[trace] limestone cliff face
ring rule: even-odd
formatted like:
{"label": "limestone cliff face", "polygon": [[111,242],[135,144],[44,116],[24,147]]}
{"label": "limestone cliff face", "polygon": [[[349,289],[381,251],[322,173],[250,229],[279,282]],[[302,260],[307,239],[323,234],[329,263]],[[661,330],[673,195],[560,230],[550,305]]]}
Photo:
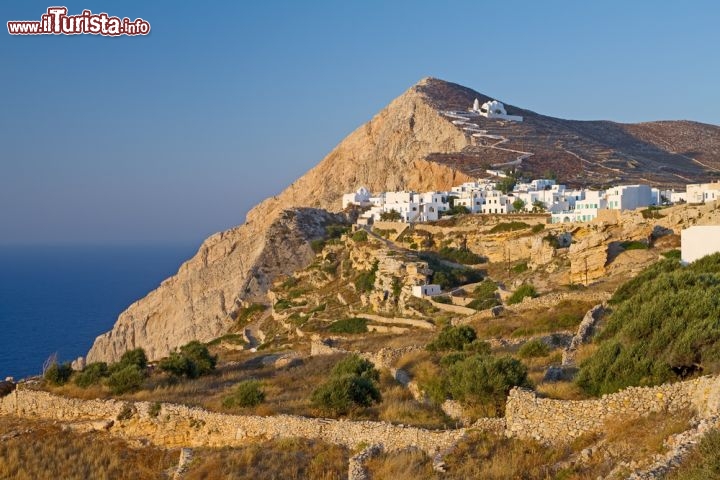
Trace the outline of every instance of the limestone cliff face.
{"label": "limestone cliff face", "polygon": [[373,191],[412,189],[420,191],[442,189],[470,180],[468,176],[452,169],[426,160],[427,154],[461,151],[469,142],[461,130],[439,114],[422,91],[422,86],[430,80],[424,80],[396,99],[369,122],[354,131],[317,165],[280,194],[265,200],[248,213],[246,223],[208,238],[193,258],[182,265],[177,273],[121,314],[112,330],[98,337],[87,356],[87,361],[115,361],[129,348],[144,347],[150,359],[157,359],[167,355],[171,350],[193,339],[207,341],[224,333],[233,322],[233,315],[243,300],[263,298],[274,276],[290,273],[310,263],[312,256],[308,241],[323,234],[321,224],[338,220],[325,212],[306,209],[288,212],[291,207],[313,207],[339,211],[341,195],[364,186]]}
{"label": "limestone cliff face", "polygon": [[342,222],[344,217],[321,210],[301,208],[281,212],[269,226],[250,223],[212,236],[204,242],[195,256],[181,266],[177,274],[164,281],[158,288],[130,306],[118,319],[112,330],[98,337],[87,356],[87,361],[115,361],[128,349],[143,347],[151,360],[165,356],[173,349],[194,339],[208,341],[221,335],[231,326],[243,300],[257,299],[265,294],[273,278],[280,274],[288,274],[310,262],[314,256],[308,241],[322,236],[326,225]]}

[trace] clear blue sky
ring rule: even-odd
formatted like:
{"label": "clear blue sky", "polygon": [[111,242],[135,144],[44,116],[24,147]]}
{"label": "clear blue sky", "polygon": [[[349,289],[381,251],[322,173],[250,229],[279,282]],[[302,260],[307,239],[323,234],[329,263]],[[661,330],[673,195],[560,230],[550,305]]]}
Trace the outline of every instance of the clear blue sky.
{"label": "clear blue sky", "polygon": [[[466,85],[486,94],[544,114],[575,119],[608,119],[627,122],[666,119],[690,119],[720,125],[720,3],[713,1],[442,1],[302,1],[222,2],[78,1],[46,3],[26,0],[3,0],[0,4],[0,140],[0,244],[64,243],[113,244],[198,243],[211,233],[242,223],[248,209],[265,197],[276,193],[323,158],[341,139],[423,76],[434,76]],[[148,37],[48,36],[10,36],[4,27],[7,20],[37,20],[50,5],[66,5],[72,15],[87,9],[133,19],[141,16],[153,25]]]}

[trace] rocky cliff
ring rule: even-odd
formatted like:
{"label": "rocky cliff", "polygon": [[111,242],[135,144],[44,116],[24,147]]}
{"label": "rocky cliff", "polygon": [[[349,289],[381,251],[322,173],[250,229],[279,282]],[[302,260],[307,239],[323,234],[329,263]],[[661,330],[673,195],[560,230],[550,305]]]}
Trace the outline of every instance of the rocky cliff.
{"label": "rocky cliff", "polygon": [[345,139],[323,160],[279,195],[267,199],[248,212],[246,224],[209,237],[193,258],[182,265],[177,273],[121,314],[112,330],[98,337],[87,356],[87,361],[115,361],[129,348],[143,347],[151,360],[161,358],[177,347],[193,339],[207,341],[224,333],[233,322],[233,315],[244,300],[262,298],[274,276],[291,272],[307,265],[313,257],[308,241],[322,235],[322,224],[339,221],[336,217],[320,210],[305,209],[288,211],[291,207],[314,207],[339,211],[341,195],[363,185],[374,191],[401,189],[431,190],[442,189],[470,180],[468,176],[446,166],[436,164],[425,159],[431,153],[456,151],[466,147],[468,140],[464,134],[430,105],[427,98],[420,90],[426,80],[410,89]]}

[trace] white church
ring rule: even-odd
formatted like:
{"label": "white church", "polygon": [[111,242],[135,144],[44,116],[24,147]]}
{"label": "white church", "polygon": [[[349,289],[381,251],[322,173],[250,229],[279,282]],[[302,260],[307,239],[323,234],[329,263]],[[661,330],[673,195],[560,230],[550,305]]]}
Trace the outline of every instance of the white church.
{"label": "white church", "polygon": [[481,106],[478,99],[476,98],[473,103],[471,111],[481,116],[492,119],[508,120],[512,121],[523,122],[523,116],[512,115],[508,115],[503,103],[496,100],[493,100],[486,102]]}

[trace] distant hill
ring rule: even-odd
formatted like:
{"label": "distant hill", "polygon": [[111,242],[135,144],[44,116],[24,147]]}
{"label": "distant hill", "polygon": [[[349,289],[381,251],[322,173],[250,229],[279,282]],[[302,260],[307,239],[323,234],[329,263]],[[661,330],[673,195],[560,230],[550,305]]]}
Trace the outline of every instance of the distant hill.
{"label": "distant hill", "polygon": [[[534,176],[555,173],[561,181],[574,185],[599,186],[620,183],[642,182],[669,187],[720,177],[720,127],[691,121],[665,121],[631,124],[625,124],[608,121],[579,121],[554,118],[506,104],[507,114],[524,116],[524,122],[508,122],[478,117],[471,121],[488,133],[505,137],[508,141],[498,146],[504,149],[524,151],[534,154],[523,162],[523,170]],[[507,162],[517,157],[515,153],[491,148],[497,141],[480,138],[457,152],[450,154],[435,154],[428,156],[432,161],[455,168],[470,175],[479,174],[493,163]],[[463,86],[429,77],[415,87],[438,111],[467,110],[476,97],[483,103],[490,97]]]}
{"label": "distant hill", "polygon": [[526,156],[519,167],[533,177],[553,173],[562,181],[573,185],[604,185],[621,182],[648,182],[665,187],[712,178],[720,172],[720,127],[685,121],[628,125],[605,121],[581,122],[548,117],[507,104],[508,114],[525,116],[522,123],[493,120],[481,117],[471,120],[493,137],[477,137],[446,115],[447,110],[467,111],[476,97],[483,103],[491,98],[457,84],[426,77],[341,141],[323,160],[279,194],[265,200],[249,212],[245,224],[207,238],[195,256],[182,265],[177,273],[121,314],[112,331],[99,336],[88,355],[88,361],[115,361],[129,348],[144,347],[151,359],[160,358],[192,339],[208,341],[227,331],[245,301],[266,301],[266,291],[274,278],[307,266],[314,258],[309,242],[322,235],[324,226],[338,219],[320,210],[288,210],[299,207],[339,211],[342,194],[364,186],[373,191],[411,189],[419,191],[440,190],[486,175],[485,169]]}

